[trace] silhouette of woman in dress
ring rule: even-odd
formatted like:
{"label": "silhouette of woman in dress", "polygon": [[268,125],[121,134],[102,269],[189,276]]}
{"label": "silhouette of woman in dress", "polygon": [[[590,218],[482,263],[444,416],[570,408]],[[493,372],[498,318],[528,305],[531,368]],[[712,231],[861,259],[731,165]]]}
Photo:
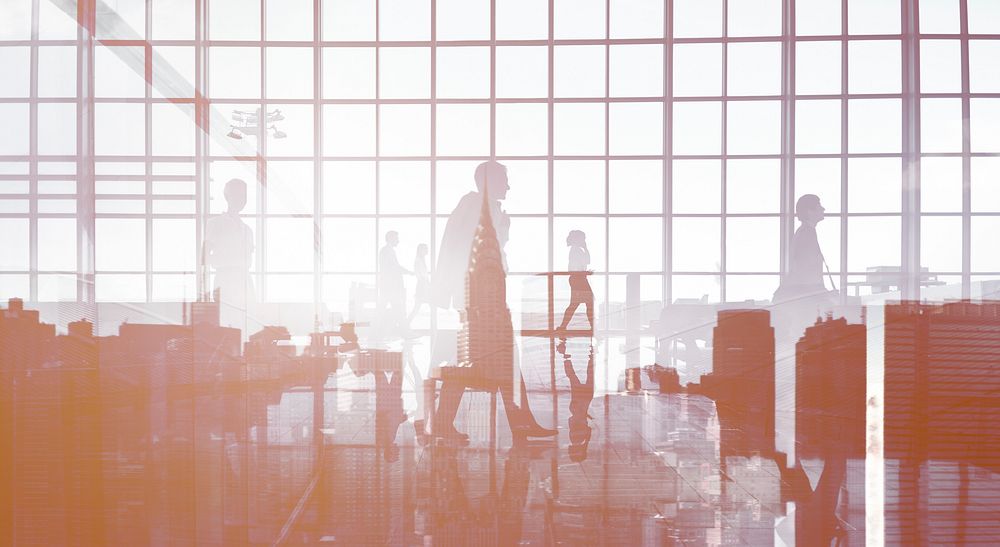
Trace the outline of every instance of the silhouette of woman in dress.
{"label": "silhouette of woman in dress", "polygon": [[570,248],[568,270],[575,273],[569,273],[569,283],[571,291],[571,297],[570,302],[565,311],[563,319],[557,330],[565,331],[580,304],[585,304],[589,328],[593,332],[593,293],[588,280],[588,273],[587,269],[590,263],[590,255],[586,242],[586,234],[580,230],[571,230],[567,236],[566,243]]}

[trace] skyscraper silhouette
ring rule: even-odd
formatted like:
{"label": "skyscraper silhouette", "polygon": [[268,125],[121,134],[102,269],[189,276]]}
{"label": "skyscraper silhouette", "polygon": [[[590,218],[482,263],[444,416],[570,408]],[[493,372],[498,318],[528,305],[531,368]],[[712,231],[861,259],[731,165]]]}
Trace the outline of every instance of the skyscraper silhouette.
{"label": "skyscraper silhouette", "polygon": [[848,475],[848,459],[863,459],[865,453],[866,403],[866,353],[867,327],[862,324],[850,324],[844,319],[829,319],[816,321],[796,344],[796,455],[799,460],[819,458],[823,460],[823,470],[812,492],[797,492],[796,535],[798,544],[809,545],[829,544],[834,538],[846,536],[850,543],[864,542],[864,482],[847,480],[847,510],[838,511],[842,497],[841,492]]}
{"label": "skyscraper silhouette", "polygon": [[[1000,302],[981,303],[959,302],[936,305],[905,302],[885,307],[884,435],[885,459],[898,461],[898,482],[887,474],[887,488],[899,489],[899,508],[886,511],[886,542],[916,544],[931,542],[961,544],[964,537],[976,537],[985,526],[996,530],[999,523],[996,514],[988,518],[977,507],[995,507],[1000,500],[996,492],[986,493],[976,487],[971,466],[982,469],[987,473],[1000,473],[1000,350]],[[940,496],[943,487],[953,494]]]}
{"label": "skyscraper silhouette", "polygon": [[774,330],[770,323],[770,313],[766,310],[724,310],[719,312],[717,325],[713,334],[713,372],[702,377],[701,390],[716,401],[720,424],[720,458],[724,465],[726,456],[737,456],[754,454],[769,455],[774,453],[775,427],[775,359]]}
{"label": "skyscraper silhouette", "polygon": [[[463,392],[466,387],[488,391],[500,390],[511,431],[518,437],[555,435],[555,431],[543,428],[537,424],[529,409],[526,389],[523,380],[515,378],[513,329],[510,311],[506,303],[506,274],[497,234],[491,217],[488,197],[484,191],[479,222],[472,244],[465,281],[465,309],[460,312],[462,326],[457,338],[457,367],[442,367],[442,371],[450,369],[451,378],[446,377],[442,387],[441,400],[434,428],[436,433],[447,434],[454,433],[454,418]],[[520,384],[522,398],[519,405],[514,400],[513,390],[515,381]]]}

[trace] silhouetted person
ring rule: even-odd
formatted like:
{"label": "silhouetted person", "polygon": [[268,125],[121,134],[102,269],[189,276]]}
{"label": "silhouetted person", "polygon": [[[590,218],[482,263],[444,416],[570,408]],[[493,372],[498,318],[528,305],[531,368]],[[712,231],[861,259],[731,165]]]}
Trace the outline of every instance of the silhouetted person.
{"label": "silhouetted person", "polygon": [[399,449],[395,443],[398,428],[400,424],[408,419],[403,409],[402,394],[402,383],[403,375],[402,371],[390,373],[376,369],[373,373],[375,377],[376,393],[376,413],[375,420],[376,424],[375,439],[376,447],[382,450],[385,461],[392,462],[398,460]]}
{"label": "silhouetted person", "polygon": [[213,292],[218,291],[222,306],[222,324],[229,326],[243,326],[248,305],[254,301],[254,285],[249,274],[254,248],[254,236],[250,227],[239,216],[247,202],[247,187],[245,181],[235,178],[228,181],[224,188],[224,196],[227,203],[227,211],[211,218],[206,222],[203,256],[204,263],[214,269]]}
{"label": "silhouetted person", "polygon": [[[391,331],[402,326],[402,321],[405,316],[405,291],[403,275],[411,273],[400,265],[396,255],[395,248],[399,242],[398,232],[389,230],[385,235],[385,244],[379,252],[378,291],[378,302],[379,316],[387,332]],[[391,312],[387,312],[387,308],[391,308]]]}
{"label": "silhouetted person", "polygon": [[423,304],[430,302],[430,279],[426,259],[428,252],[428,246],[425,244],[419,244],[416,249],[416,253],[413,266],[413,273],[416,277],[416,283],[413,308],[407,319],[407,326],[420,311]]}
{"label": "silhouetted person", "polygon": [[496,233],[499,245],[502,253],[509,236],[510,218],[500,207],[500,201],[504,200],[509,190],[506,167],[494,161],[481,163],[476,169],[475,174],[476,191],[470,192],[463,196],[448,218],[442,238],[440,251],[434,277],[432,281],[432,297],[435,307],[459,309],[464,305],[464,280],[476,227],[479,221],[483,192],[488,192],[490,214]]}
{"label": "silhouetted person", "polygon": [[[470,266],[470,255],[480,219],[488,215],[498,247],[502,275],[505,271],[506,265],[503,249],[508,239],[510,220],[500,208],[499,201],[505,198],[509,189],[506,168],[494,160],[479,164],[475,172],[477,190],[464,196],[449,217],[442,239],[442,250],[433,280],[434,301],[436,305],[447,308],[459,308],[465,306],[465,278]],[[539,426],[530,409],[526,386],[516,363],[517,351],[511,351],[511,358],[504,365],[505,370],[482,371],[493,378],[504,378],[495,386],[501,394],[510,427],[516,439],[556,435],[556,431]],[[464,438],[454,427],[454,419],[466,386],[455,382],[443,382],[439,405],[432,428],[435,435]],[[519,405],[514,402],[514,377],[519,378],[521,400]],[[434,344],[441,345],[446,342],[440,337]]]}
{"label": "silhouetted person", "polygon": [[816,195],[807,194],[800,197],[796,204],[796,215],[800,221],[800,225],[793,236],[789,254],[789,267],[773,297],[773,303],[779,304],[776,325],[783,324],[777,331],[778,337],[786,337],[790,340],[796,339],[807,326],[811,324],[821,310],[834,303],[831,294],[824,285],[824,267],[826,263],[819,245],[815,226],[824,219],[825,210]]}
{"label": "silhouetted person", "polygon": [[782,282],[782,286],[787,286],[791,292],[801,294],[815,294],[825,292],[823,277],[824,258],[820,248],[816,231],[816,225],[823,220],[825,211],[816,195],[807,194],[800,197],[796,204],[796,215],[800,221],[800,225],[793,236],[791,243],[789,269]]}
{"label": "silhouetted person", "polygon": [[583,303],[586,307],[586,313],[590,330],[593,331],[593,304],[594,296],[588,280],[587,270],[590,263],[590,255],[586,242],[586,236],[584,232],[579,230],[571,230],[567,236],[566,243],[570,248],[568,263],[568,271],[581,273],[570,273],[569,282],[571,293],[570,303],[565,310],[563,320],[557,330],[566,330],[577,308]]}
{"label": "silhouetted person", "polygon": [[590,347],[587,362],[586,380],[581,382],[572,364],[571,355],[566,352],[565,342],[561,342],[557,347],[557,351],[562,354],[565,373],[570,384],[571,392],[571,400],[569,404],[570,416],[568,420],[570,444],[569,449],[569,456],[572,462],[581,462],[585,460],[593,428],[589,424],[589,408],[594,396],[595,387],[594,356],[593,346]]}

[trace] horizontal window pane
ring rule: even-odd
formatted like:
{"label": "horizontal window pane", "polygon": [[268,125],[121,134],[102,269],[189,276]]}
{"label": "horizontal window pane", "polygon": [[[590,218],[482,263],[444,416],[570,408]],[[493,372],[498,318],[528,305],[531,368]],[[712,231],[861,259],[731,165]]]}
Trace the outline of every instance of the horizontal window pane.
{"label": "horizontal window pane", "polygon": [[719,154],[721,150],[721,102],[683,102],[673,104],[673,153],[679,155]]}
{"label": "horizontal window pane", "polygon": [[848,45],[849,71],[848,78],[849,92],[853,94],[884,93],[899,93],[901,89],[901,49],[900,42],[896,40],[872,40],[870,41],[850,41]]}
{"label": "horizontal window pane", "polygon": [[566,103],[554,105],[554,146],[556,155],[600,155],[605,153],[604,133],[605,129],[605,122],[604,105],[597,103]]}
{"label": "horizontal window pane", "polygon": [[729,154],[776,154],[780,152],[781,124],[781,106],[779,101],[730,101],[727,106],[727,150]]}
{"label": "horizontal window pane", "polygon": [[344,99],[375,98],[375,48],[364,48],[340,47],[338,48],[324,48],[323,53],[323,90],[325,97]]}
{"label": "horizontal window pane", "polygon": [[484,156],[489,154],[490,144],[490,112],[489,105],[481,104],[446,104],[437,106],[436,133],[437,153],[441,155]]}
{"label": "horizontal window pane", "polygon": [[663,185],[663,162],[659,160],[615,160],[610,162],[609,169],[609,213],[660,213],[663,207],[662,203]]}
{"label": "horizontal window pane", "polygon": [[777,42],[761,42],[759,43],[730,43],[728,47],[727,70],[727,91],[730,96],[751,95],[778,95],[781,91],[781,44]]}
{"label": "horizontal window pane", "polygon": [[605,46],[585,45],[582,46],[555,46],[554,51],[554,93],[556,97],[605,97]]}
{"label": "horizontal window pane", "polygon": [[1000,253],[997,253],[996,246],[997,234],[1000,234],[1000,217],[973,217],[971,221],[971,232],[970,236],[971,252],[971,269],[975,272],[1000,272]]}
{"label": "horizontal window pane", "polygon": [[65,219],[38,219],[38,269],[44,271],[75,271],[77,267],[76,219],[69,218]]}
{"label": "horizontal window pane", "polygon": [[438,98],[488,98],[490,94],[490,49],[486,47],[439,47],[435,49],[436,59],[436,92]]}
{"label": "horizontal window pane", "polygon": [[98,218],[96,222],[95,251],[96,259],[96,269],[106,271],[140,271],[145,270],[146,246],[146,225],[143,219],[106,219]]}
{"label": "horizontal window pane", "polygon": [[664,34],[664,0],[610,0],[610,38],[616,39],[623,38],[661,38]]}
{"label": "horizontal window pane", "polygon": [[920,93],[948,93],[961,91],[961,59],[960,42],[956,40],[920,40]]}
{"label": "horizontal window pane", "polygon": [[841,41],[804,41],[796,43],[795,50],[796,63],[794,76],[796,93],[801,94],[840,94],[842,82],[841,58],[842,54]]}
{"label": "horizontal window pane", "polygon": [[847,0],[848,18],[848,33],[853,34],[899,34],[901,21],[899,0]]}
{"label": "horizontal window pane", "polygon": [[962,152],[962,107],[960,99],[921,99],[921,151],[926,153],[943,152]]}
{"label": "horizontal window pane", "polygon": [[900,223],[899,217],[853,217],[848,220],[848,267],[851,272],[865,272],[872,268],[899,268],[901,248]]}
{"label": "horizontal window pane", "polygon": [[672,162],[673,168],[673,212],[677,214],[708,213],[719,213],[721,209],[721,160],[676,160]]}
{"label": "horizontal window pane", "polygon": [[848,147],[850,153],[900,152],[902,145],[902,120],[901,101],[897,99],[866,99],[864,100],[850,100],[848,107]]}
{"label": "horizontal window pane", "polygon": [[850,158],[848,165],[848,212],[854,213],[863,212],[869,213],[890,212],[899,212],[901,205],[902,163],[901,158]]}
{"label": "horizontal window pane", "polygon": [[96,274],[95,279],[95,294],[97,302],[146,302],[146,279],[144,274]]}
{"label": "horizontal window pane", "polygon": [[779,218],[729,218],[726,222],[726,245],[727,271],[764,272],[777,272],[779,268]]}
{"label": "horizontal window pane", "polygon": [[323,39],[331,41],[367,41],[374,40],[376,25],[375,21],[376,9],[375,0],[322,0],[323,30]]}
{"label": "horizontal window pane", "polygon": [[796,34],[801,36],[812,35],[840,35],[842,31],[842,0],[795,0],[795,26]]}
{"label": "horizontal window pane", "polygon": [[968,6],[968,10],[969,32],[973,34],[1000,34],[1000,6],[993,0],[967,0]]}
{"label": "horizontal window pane", "polygon": [[996,61],[1000,56],[1000,40],[969,40],[969,67],[970,91],[974,93],[1000,92],[1000,68]]}
{"label": "horizontal window pane", "polygon": [[808,101],[796,101],[795,106],[795,147],[796,153],[805,154],[814,154],[837,153],[841,152],[841,100],[810,100]]}
{"label": "horizontal window pane", "polygon": [[673,94],[678,97],[695,96],[720,96],[722,89],[722,44],[679,44],[674,46],[673,63]]}
{"label": "horizontal window pane", "polygon": [[726,192],[726,211],[732,213],[778,213],[780,208],[780,161],[776,159],[736,159],[726,161]]}
{"label": "horizontal window pane", "polygon": [[663,47],[659,45],[612,45],[610,49],[610,95],[617,97],[648,97],[661,96],[663,92]]}
{"label": "horizontal window pane", "polygon": [[932,272],[960,272],[962,268],[962,218],[957,216],[953,217],[933,217],[923,216],[920,222],[920,234],[921,266],[928,269]]}
{"label": "horizontal window pane", "polygon": [[554,39],[598,39],[606,37],[606,0],[554,0]]}
{"label": "horizontal window pane", "polygon": [[962,186],[963,182],[962,159],[958,158],[925,157],[920,159],[920,179],[921,211],[928,212],[962,212]]}
{"label": "horizontal window pane", "polygon": [[609,271],[662,271],[663,248],[662,241],[662,220],[658,218],[628,218],[612,217],[609,222],[608,246],[609,250]]}
{"label": "horizontal window pane", "polygon": [[567,213],[603,213],[605,208],[605,165],[603,161],[556,161],[553,165],[553,206],[556,214]]}
{"label": "horizontal window pane", "polygon": [[663,125],[662,103],[614,103],[609,105],[610,111],[609,115],[610,121],[609,133],[610,147],[609,153],[615,155],[659,155],[663,153],[662,143],[663,139]]}
{"label": "horizontal window pane", "polygon": [[497,96],[501,98],[542,97],[548,96],[548,48],[543,46],[525,46],[523,47],[497,47],[495,72]]}
{"label": "horizontal window pane", "polygon": [[3,70],[5,76],[0,82],[0,98],[17,97],[25,97],[29,96],[30,72],[30,47],[21,47],[1,46],[0,51],[0,66]]}
{"label": "horizontal window pane", "polygon": [[1000,212],[1000,157],[976,157],[971,159],[971,202],[973,212]]}
{"label": "horizontal window pane", "polygon": [[718,37],[722,35],[722,19],[723,15],[722,0],[674,0],[673,13],[674,37],[679,38],[702,37]]}
{"label": "horizontal window pane", "polygon": [[721,258],[721,221],[716,218],[674,218],[672,225],[673,229],[672,246],[673,270],[681,272],[716,272],[720,270]]}
{"label": "horizontal window pane", "polygon": [[960,19],[959,0],[919,0],[919,20],[920,32],[924,34],[956,34],[960,32]]}
{"label": "horizontal window pane", "polygon": [[27,271],[29,267],[29,226],[28,219],[16,218],[0,218],[0,233],[4,233],[4,252],[0,254],[0,270],[20,270]]}
{"label": "horizontal window pane", "polygon": [[997,130],[1000,125],[1000,99],[972,99],[970,103],[971,113],[970,117],[971,145],[972,152],[1000,152],[1000,134]]}
{"label": "horizontal window pane", "polygon": [[425,213],[430,210],[430,162],[380,162],[379,167],[379,191],[378,196],[379,212],[385,214],[416,213]]}
{"label": "horizontal window pane", "polygon": [[496,104],[496,152],[500,155],[546,155],[548,150],[548,104]]}

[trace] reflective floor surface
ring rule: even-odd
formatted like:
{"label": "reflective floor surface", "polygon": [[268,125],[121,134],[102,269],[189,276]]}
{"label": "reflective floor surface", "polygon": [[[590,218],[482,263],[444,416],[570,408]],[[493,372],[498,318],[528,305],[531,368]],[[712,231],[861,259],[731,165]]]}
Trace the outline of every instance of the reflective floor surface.
{"label": "reflective floor surface", "polygon": [[[465,392],[455,425],[469,440],[426,436],[411,375],[345,368],[292,382],[247,381],[236,384],[211,376],[192,383],[178,382],[137,365],[112,371],[44,369],[4,379],[2,526],[17,545],[696,545],[863,545],[866,541],[865,462],[860,455],[828,449],[825,457],[803,457],[791,466],[768,438],[725,402],[690,393],[662,393],[644,376],[644,389],[618,389],[599,348],[591,353],[590,339],[572,339],[537,362],[523,361],[531,409],[540,425],[559,429],[556,438],[512,437],[500,397],[479,391]],[[958,462],[925,462],[916,466],[886,461],[882,508],[885,544],[993,543],[1000,535],[998,471]],[[127,378],[145,378],[124,389]]]}

